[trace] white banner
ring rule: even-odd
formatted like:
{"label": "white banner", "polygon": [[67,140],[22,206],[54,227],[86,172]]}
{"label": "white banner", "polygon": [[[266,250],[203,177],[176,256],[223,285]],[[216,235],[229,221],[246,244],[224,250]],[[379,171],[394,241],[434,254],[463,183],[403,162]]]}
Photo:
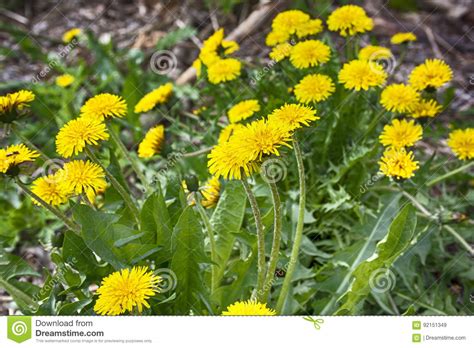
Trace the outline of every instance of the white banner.
{"label": "white banner", "polygon": [[303,344],[309,347],[362,347],[366,348],[431,346],[436,347],[474,347],[474,317],[388,317],[382,316],[352,317],[179,317],[172,316],[140,317],[34,317],[0,317],[0,347],[40,347],[115,347],[120,345],[158,347],[214,347],[219,348],[292,347]]}

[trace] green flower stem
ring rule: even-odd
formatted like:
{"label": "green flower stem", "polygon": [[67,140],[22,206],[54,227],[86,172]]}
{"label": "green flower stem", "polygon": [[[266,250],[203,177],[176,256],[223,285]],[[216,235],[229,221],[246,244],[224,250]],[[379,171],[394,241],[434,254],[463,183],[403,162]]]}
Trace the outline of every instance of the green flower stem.
{"label": "green flower stem", "polygon": [[395,295],[406,300],[411,302],[412,304],[416,304],[427,309],[431,310],[439,315],[447,316],[448,314],[436,308],[422,302],[416,299],[411,298],[399,292],[396,292]]}
{"label": "green flower stem", "polygon": [[257,296],[257,300],[261,300],[263,293],[263,287],[265,280],[265,247],[264,232],[264,228],[260,211],[255,197],[247,181],[246,173],[243,173],[241,181],[246,192],[254,217],[256,225],[257,239],[257,249],[258,253],[257,258],[257,270],[258,274],[257,279],[257,285],[256,290]]}
{"label": "green flower stem", "polygon": [[11,129],[15,135],[16,136],[26,145],[30,148],[38,152],[42,158],[46,161],[51,161],[51,158],[48,156],[27,138],[20,133],[17,129],[17,125],[14,123],[11,124]]}
{"label": "green flower stem", "polygon": [[120,138],[120,137],[111,126],[107,126],[108,129],[111,136],[112,140],[126,159],[128,160],[132,168],[147,191],[149,191],[150,187],[146,178],[140,169],[139,165],[136,159],[129,152]]}
{"label": "green flower stem", "polygon": [[402,65],[408,51],[408,47],[407,44],[403,44],[402,46],[402,50],[399,57],[397,61],[397,63],[391,75],[394,76],[398,71]]}
{"label": "green flower stem", "polygon": [[[405,190],[401,189],[404,196],[410,200],[413,204],[424,216],[433,221],[437,221],[436,216],[430,212],[413,196],[407,192]],[[442,228],[446,230],[466,249],[471,256],[474,256],[474,250],[466,240],[457,232],[450,226],[445,224],[441,224]]]}
{"label": "green flower stem", "polygon": [[387,112],[385,109],[382,109],[382,111],[375,115],[368,127],[367,130],[361,138],[360,140],[365,140],[372,132],[376,127],[378,123],[379,123],[381,119]]}
{"label": "green flower stem", "polygon": [[66,226],[73,231],[79,234],[80,232],[80,226],[75,223],[68,218],[65,214],[55,207],[47,203],[29,189],[27,185],[26,185],[17,177],[15,180],[19,187],[28,195],[48,210],[65,223]]}
{"label": "green flower stem", "polygon": [[301,150],[298,143],[295,138],[293,142],[294,151],[297,162],[300,190],[298,218],[292,249],[287,271],[277,303],[276,310],[278,314],[282,314],[281,312],[286,301],[298,258],[300,248],[303,234],[304,216],[306,200],[305,177],[304,165]]}
{"label": "green flower stem", "polygon": [[90,149],[86,145],[85,150],[87,155],[91,160],[102,168],[106,174],[107,177],[123,199],[125,204],[129,209],[133,215],[138,225],[140,225],[139,213],[138,209],[133,202],[130,196],[127,192],[123,187],[113,175],[100,161]]}
{"label": "green flower stem", "polygon": [[183,154],[182,157],[188,158],[193,157],[199,156],[205,154],[209,152],[214,148],[212,147],[208,147],[192,152],[188,152]]}
{"label": "green flower stem", "polygon": [[474,165],[474,161],[472,161],[468,163],[443,175],[440,176],[430,181],[426,184],[428,187],[432,186],[457,174],[463,171],[468,169]]}
{"label": "green flower stem", "polygon": [[269,263],[265,281],[264,288],[263,298],[267,303],[268,296],[274,280],[274,275],[277,265],[279,255],[281,238],[282,228],[282,223],[281,202],[277,186],[274,182],[269,182],[269,184],[271,191],[274,208],[274,231],[273,240]]}
{"label": "green flower stem", "polygon": [[215,283],[216,279],[216,261],[217,263],[216,254],[216,245],[212,228],[210,221],[206,212],[201,203],[199,195],[195,194],[195,204],[197,209],[206,228],[210,242],[211,256],[211,262],[212,260],[211,269],[211,295],[217,288],[218,284]]}
{"label": "green flower stem", "polygon": [[448,225],[443,225],[443,228],[446,230],[467,250],[471,257],[474,257],[474,250],[466,240],[457,232],[450,226]]}

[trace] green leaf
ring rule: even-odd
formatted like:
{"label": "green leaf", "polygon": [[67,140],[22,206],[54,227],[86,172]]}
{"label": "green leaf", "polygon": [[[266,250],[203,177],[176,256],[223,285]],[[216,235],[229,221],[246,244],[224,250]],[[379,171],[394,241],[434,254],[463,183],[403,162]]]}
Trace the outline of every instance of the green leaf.
{"label": "green leaf", "polygon": [[194,213],[193,208],[189,206],[183,212],[179,218],[178,222],[174,228],[172,239],[172,244],[174,252],[170,266],[171,270],[176,274],[177,282],[176,290],[177,296],[175,303],[174,315],[186,315],[192,310],[199,312],[201,300],[199,297],[203,294],[204,290],[200,266],[203,263],[207,261],[204,252],[204,240],[199,221]]}
{"label": "green leaf", "polygon": [[402,255],[409,246],[415,236],[416,224],[417,220],[414,208],[408,203],[399,213],[393,221],[385,238],[378,243],[374,254],[358,265],[356,269],[352,272],[353,280],[350,288],[343,297],[343,303],[336,314],[355,313],[358,306],[367,296],[371,292],[371,287],[377,286],[378,277],[385,282],[390,286],[394,276],[389,269],[397,258]]}
{"label": "green leaf", "polygon": [[156,45],[156,50],[164,50],[170,48],[174,46],[180,42],[185,40],[191,37],[196,34],[196,29],[189,27],[183,27],[168,33],[159,40]]}
{"label": "green leaf", "polygon": [[34,271],[28,263],[21,258],[17,256],[6,253],[0,253],[0,276],[5,280],[9,280],[15,277],[24,276],[34,276],[39,277],[40,275],[38,272]]}
{"label": "green leaf", "polygon": [[83,299],[85,300],[81,300],[71,303],[69,303],[65,304],[59,308],[58,314],[63,315],[74,315],[79,313],[79,311],[91,303],[92,303],[93,299]]}
{"label": "green leaf", "polygon": [[187,207],[186,197],[181,182],[181,178],[175,175],[167,175],[167,182],[165,199],[166,201],[171,200],[171,204],[168,205],[168,210],[172,225],[176,225],[177,222],[183,211]]}
{"label": "green leaf", "polygon": [[84,241],[80,236],[73,232],[69,231],[65,233],[62,251],[62,256],[65,262],[73,266],[74,268],[90,277],[94,277],[97,273],[97,271],[100,267],[93,253],[87,246]]}
{"label": "green leaf", "polygon": [[85,205],[77,205],[74,209],[74,216],[76,221],[82,226],[81,235],[86,245],[100,257],[105,261],[111,264],[116,269],[121,269],[126,267],[126,264],[116,256],[112,249],[115,241],[109,232],[110,227],[119,219],[119,216],[112,214],[108,214],[92,210],[91,208]]}
{"label": "green leaf", "polygon": [[[351,274],[362,261],[372,253],[376,241],[382,237],[387,230],[392,219],[396,214],[401,196],[399,193],[393,196],[390,202],[386,204],[384,209],[370,231],[370,233],[365,242],[361,246],[349,267],[345,276],[337,289],[320,314],[325,315],[332,311],[338,297],[346,291],[351,278]],[[334,275],[339,278],[341,274]]]}
{"label": "green leaf", "polygon": [[127,105],[127,120],[135,127],[133,128],[134,132],[135,140],[138,140],[139,133],[135,130],[140,127],[139,118],[137,114],[135,114],[134,109],[135,106],[141,98],[142,94],[140,89],[141,83],[139,75],[140,70],[138,66],[131,61],[128,61],[128,72],[126,76],[124,81],[121,95],[123,95],[126,101]]}
{"label": "green leaf", "polygon": [[160,185],[158,185],[158,189],[146,200],[141,211],[140,217],[141,223],[141,230],[145,233],[144,240],[149,243],[155,243],[162,246],[159,263],[163,261],[168,260],[171,256],[171,247],[172,223],[165,200],[162,193]]}
{"label": "green leaf", "polygon": [[216,287],[219,286],[222,279],[235,242],[235,235],[240,231],[245,213],[246,201],[246,195],[242,185],[239,181],[229,181],[225,187],[225,189],[210,220],[213,232],[216,237],[216,269],[215,280]]}
{"label": "green leaf", "polygon": [[0,287],[10,294],[19,307],[26,307],[31,310],[35,310],[38,308],[38,304],[27,294],[16,286],[12,284],[6,280],[2,277],[0,277]]}

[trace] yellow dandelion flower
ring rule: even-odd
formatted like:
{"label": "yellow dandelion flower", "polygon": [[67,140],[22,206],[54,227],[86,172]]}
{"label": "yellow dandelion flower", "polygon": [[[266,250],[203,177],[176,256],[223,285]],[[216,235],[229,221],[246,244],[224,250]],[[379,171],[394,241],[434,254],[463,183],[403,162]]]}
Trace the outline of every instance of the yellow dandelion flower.
{"label": "yellow dandelion flower", "polygon": [[467,128],[465,129],[460,129],[452,131],[449,135],[449,138],[447,142],[448,145],[457,157],[462,160],[474,159],[474,128]]}
{"label": "yellow dandelion flower", "polygon": [[269,123],[279,124],[283,126],[291,132],[295,130],[304,126],[309,126],[309,122],[316,121],[321,117],[316,116],[316,111],[310,107],[297,104],[286,104],[281,107],[273,111],[268,117]]}
{"label": "yellow dandelion flower", "polygon": [[242,127],[242,125],[237,123],[232,123],[228,125],[223,129],[221,131],[218,139],[218,143],[223,143],[228,141],[235,131],[236,130]]}
{"label": "yellow dandelion flower", "polygon": [[335,90],[335,86],[332,80],[329,76],[320,74],[311,74],[304,77],[295,87],[294,91],[296,98],[299,102],[307,104],[314,102],[319,102],[327,99]]}
{"label": "yellow dandelion flower", "polygon": [[306,23],[310,20],[310,16],[302,11],[298,10],[289,10],[278,13],[272,21],[272,26],[273,30],[288,32],[290,34],[295,34],[298,27],[305,23]]}
{"label": "yellow dandelion flower", "polygon": [[206,208],[210,208],[215,207],[219,199],[220,195],[221,184],[218,177],[211,177],[204,185],[200,190],[203,197],[201,201],[202,206]]}
{"label": "yellow dandelion flower", "polygon": [[415,104],[419,102],[420,96],[416,90],[412,86],[408,85],[400,84],[393,84],[388,86],[382,91],[380,99],[380,103],[386,110],[394,112],[403,113],[411,111],[415,106]]}
{"label": "yellow dandelion flower", "polygon": [[291,34],[285,31],[277,30],[272,30],[267,36],[265,42],[267,46],[272,47],[286,42],[289,41]]}
{"label": "yellow dandelion flower", "polygon": [[319,65],[325,63],[329,60],[331,52],[329,46],[318,40],[308,40],[301,42],[297,43],[291,50],[290,55],[290,60],[293,65],[294,66],[299,69],[302,69]]}
{"label": "yellow dandelion flower", "polygon": [[327,21],[328,29],[332,31],[338,31],[340,35],[344,37],[366,32],[372,30],[374,25],[373,20],[369,17],[367,15],[364,9],[358,6],[354,5],[345,5],[334,10],[329,16]]}
{"label": "yellow dandelion flower", "polygon": [[419,90],[423,90],[429,87],[434,88],[438,88],[449,82],[452,78],[453,74],[451,69],[443,60],[437,59],[427,59],[423,64],[419,65],[413,69],[409,76],[409,82],[415,89]]}
{"label": "yellow dandelion flower", "polygon": [[280,156],[279,149],[282,146],[290,146],[289,143],[291,134],[289,129],[283,125],[261,119],[241,127],[235,129],[232,135],[227,142],[222,142],[215,146],[208,156],[208,164],[209,172],[213,175],[219,177],[221,176],[226,179],[241,179],[243,171],[248,176],[258,169],[257,161],[261,161],[263,156],[275,155]]}
{"label": "yellow dandelion flower", "polygon": [[338,75],[339,82],[343,84],[346,89],[352,89],[358,91],[362,90],[367,90],[371,87],[375,87],[383,85],[387,78],[387,74],[381,65],[375,62],[371,62],[360,60],[353,60],[344,64]]}
{"label": "yellow dandelion flower", "polygon": [[62,37],[62,39],[64,43],[68,43],[71,42],[71,41],[82,33],[81,29],[77,28],[72,28],[64,33]]}
{"label": "yellow dandelion flower", "polygon": [[159,87],[148,93],[143,97],[140,100],[135,106],[134,111],[136,113],[140,113],[147,112],[153,109],[156,105],[165,103],[167,101],[173,90],[173,86],[172,83],[167,83]]}
{"label": "yellow dandelion flower", "polygon": [[195,70],[196,72],[196,76],[199,77],[200,77],[202,70],[202,62],[199,58],[195,60],[194,60],[192,64],[192,66]]}
{"label": "yellow dandelion flower", "polygon": [[136,307],[140,314],[144,308],[150,308],[148,300],[159,292],[159,285],[162,279],[151,271],[145,266],[129,269],[123,269],[113,273],[103,279],[100,286],[97,290],[99,297],[96,302],[93,310],[100,315],[118,315],[127,312],[132,312]]}
{"label": "yellow dandelion flower", "polygon": [[241,63],[239,60],[232,58],[228,58],[224,59],[220,59],[216,62],[210,65],[208,69],[208,77],[209,81],[213,84],[219,84],[219,83],[233,80],[240,76],[241,70]]}
{"label": "yellow dandelion flower", "polygon": [[80,112],[80,116],[89,118],[93,118],[98,119],[102,121],[106,118],[113,117],[122,117],[126,114],[127,110],[127,106],[125,102],[122,97],[107,93],[103,93],[95,96],[87,100],[85,104],[81,107]]}
{"label": "yellow dandelion flower", "polygon": [[240,48],[239,44],[235,41],[231,40],[223,40],[221,45],[224,50],[224,53],[227,54],[231,54],[235,52]]}
{"label": "yellow dandelion flower", "polygon": [[10,157],[5,149],[0,149],[0,173],[6,173],[10,167],[11,161]]}
{"label": "yellow dandelion flower", "polygon": [[192,113],[194,115],[198,116],[202,114],[203,112],[207,110],[207,107],[205,106],[203,106],[193,110]]}
{"label": "yellow dandelion flower", "polygon": [[98,145],[99,141],[108,139],[109,137],[105,123],[100,120],[90,118],[80,117],[70,121],[61,128],[56,137],[56,149],[57,153],[66,158],[72,157],[73,155],[77,155],[83,151],[86,145]]}
{"label": "yellow dandelion flower", "polygon": [[14,111],[21,111],[25,108],[29,106],[29,103],[35,99],[35,95],[31,91],[27,90],[20,90],[20,91],[8,94],[4,96],[0,96],[0,116],[6,116],[5,118],[3,117],[0,118],[0,122],[5,122],[10,121],[8,115],[4,115],[10,113]]}
{"label": "yellow dandelion flower", "polygon": [[410,113],[410,116],[414,118],[429,117],[435,117],[441,111],[442,107],[436,100],[432,99],[427,100],[423,99],[420,99],[413,107]]}
{"label": "yellow dandelion flower", "polygon": [[27,162],[31,162],[35,160],[39,156],[38,152],[34,150],[30,150],[26,145],[22,144],[17,144],[15,145],[11,145],[4,149],[0,149],[0,173],[7,173],[7,171],[23,163]]}
{"label": "yellow dandelion flower", "polygon": [[302,38],[306,37],[310,35],[315,35],[323,31],[323,25],[321,20],[319,19],[313,19],[306,22],[299,24],[296,28],[296,34],[298,38]]}
{"label": "yellow dandelion flower", "polygon": [[407,179],[413,176],[415,171],[419,168],[417,160],[415,162],[412,151],[408,152],[403,148],[398,149],[391,147],[385,150],[383,156],[379,162],[380,168],[381,173],[389,177],[394,177],[398,179]]}
{"label": "yellow dandelion flower", "polygon": [[422,138],[423,131],[421,126],[416,124],[413,120],[412,121],[394,119],[390,125],[385,125],[382,133],[379,138],[381,144],[392,147],[397,148],[408,147],[413,146],[416,142]]}
{"label": "yellow dandelion flower", "polygon": [[[49,204],[54,206],[58,206],[67,202],[72,193],[70,186],[64,182],[65,177],[65,173],[63,170],[59,170],[59,171],[53,174],[38,178],[32,184],[31,191],[44,201]],[[33,203],[39,205],[39,202],[33,199]]]}
{"label": "yellow dandelion flower", "polygon": [[404,43],[415,41],[417,40],[417,38],[415,34],[411,32],[399,32],[401,33],[396,33],[396,34],[392,36],[390,42],[397,45]]}
{"label": "yellow dandelion flower", "polygon": [[224,30],[225,29],[221,28],[215,32],[203,42],[203,50],[214,51],[216,51],[221,45],[224,38]]}
{"label": "yellow dandelion flower", "polygon": [[139,145],[138,150],[138,156],[141,158],[148,158],[152,157],[160,152],[165,137],[164,130],[164,125],[157,125],[149,130]]}
{"label": "yellow dandelion flower", "polygon": [[269,57],[273,60],[277,62],[278,62],[286,58],[290,55],[292,47],[288,42],[287,42],[276,45],[269,54]]}
{"label": "yellow dandelion flower", "polygon": [[227,141],[218,143],[211,151],[208,155],[208,167],[209,171],[212,175],[226,179],[242,179],[242,170],[247,176],[256,171],[255,165],[248,160],[246,154],[239,152],[238,144],[234,141],[230,141],[234,135]]}
{"label": "yellow dandelion flower", "polygon": [[272,120],[268,120],[263,119],[251,122],[243,127],[236,130],[229,142],[235,141],[241,148],[244,154],[249,154],[246,160],[250,161],[261,160],[263,156],[275,155],[280,157],[279,148],[282,146],[290,146],[289,144],[291,133],[290,124],[294,127],[298,127],[294,124],[299,124],[308,122],[308,116],[300,116],[299,121],[285,119],[285,123],[273,122],[273,120],[278,119],[278,116],[274,116]]}
{"label": "yellow dandelion flower", "polygon": [[394,56],[393,55],[390,49],[387,48],[382,46],[368,45],[360,50],[358,54],[358,58],[361,60],[365,60],[372,61],[389,59]]}
{"label": "yellow dandelion flower", "polygon": [[85,193],[90,201],[93,202],[96,195],[105,191],[107,184],[105,180],[105,173],[102,168],[98,165],[89,161],[79,160],[74,160],[65,164],[63,168],[64,172],[64,183],[67,187],[67,189],[76,194],[80,194]]}
{"label": "yellow dandelion flower", "polygon": [[223,311],[222,314],[224,316],[272,316],[276,315],[276,311],[267,307],[267,305],[260,303],[255,300],[249,300],[247,301],[238,301],[234,303],[227,307],[226,311]]}
{"label": "yellow dandelion flower", "polygon": [[209,66],[221,59],[220,58],[217,52],[218,51],[212,51],[204,50],[202,49],[199,55],[199,59],[205,66]]}
{"label": "yellow dandelion flower", "polygon": [[230,108],[228,112],[228,118],[231,123],[236,123],[240,121],[244,120],[252,116],[257,112],[260,111],[260,106],[258,100],[251,99],[249,100],[245,100],[238,103]]}
{"label": "yellow dandelion flower", "polygon": [[69,86],[73,83],[75,79],[74,76],[73,76],[69,74],[64,74],[57,77],[56,76],[55,83],[56,85],[64,88]]}

